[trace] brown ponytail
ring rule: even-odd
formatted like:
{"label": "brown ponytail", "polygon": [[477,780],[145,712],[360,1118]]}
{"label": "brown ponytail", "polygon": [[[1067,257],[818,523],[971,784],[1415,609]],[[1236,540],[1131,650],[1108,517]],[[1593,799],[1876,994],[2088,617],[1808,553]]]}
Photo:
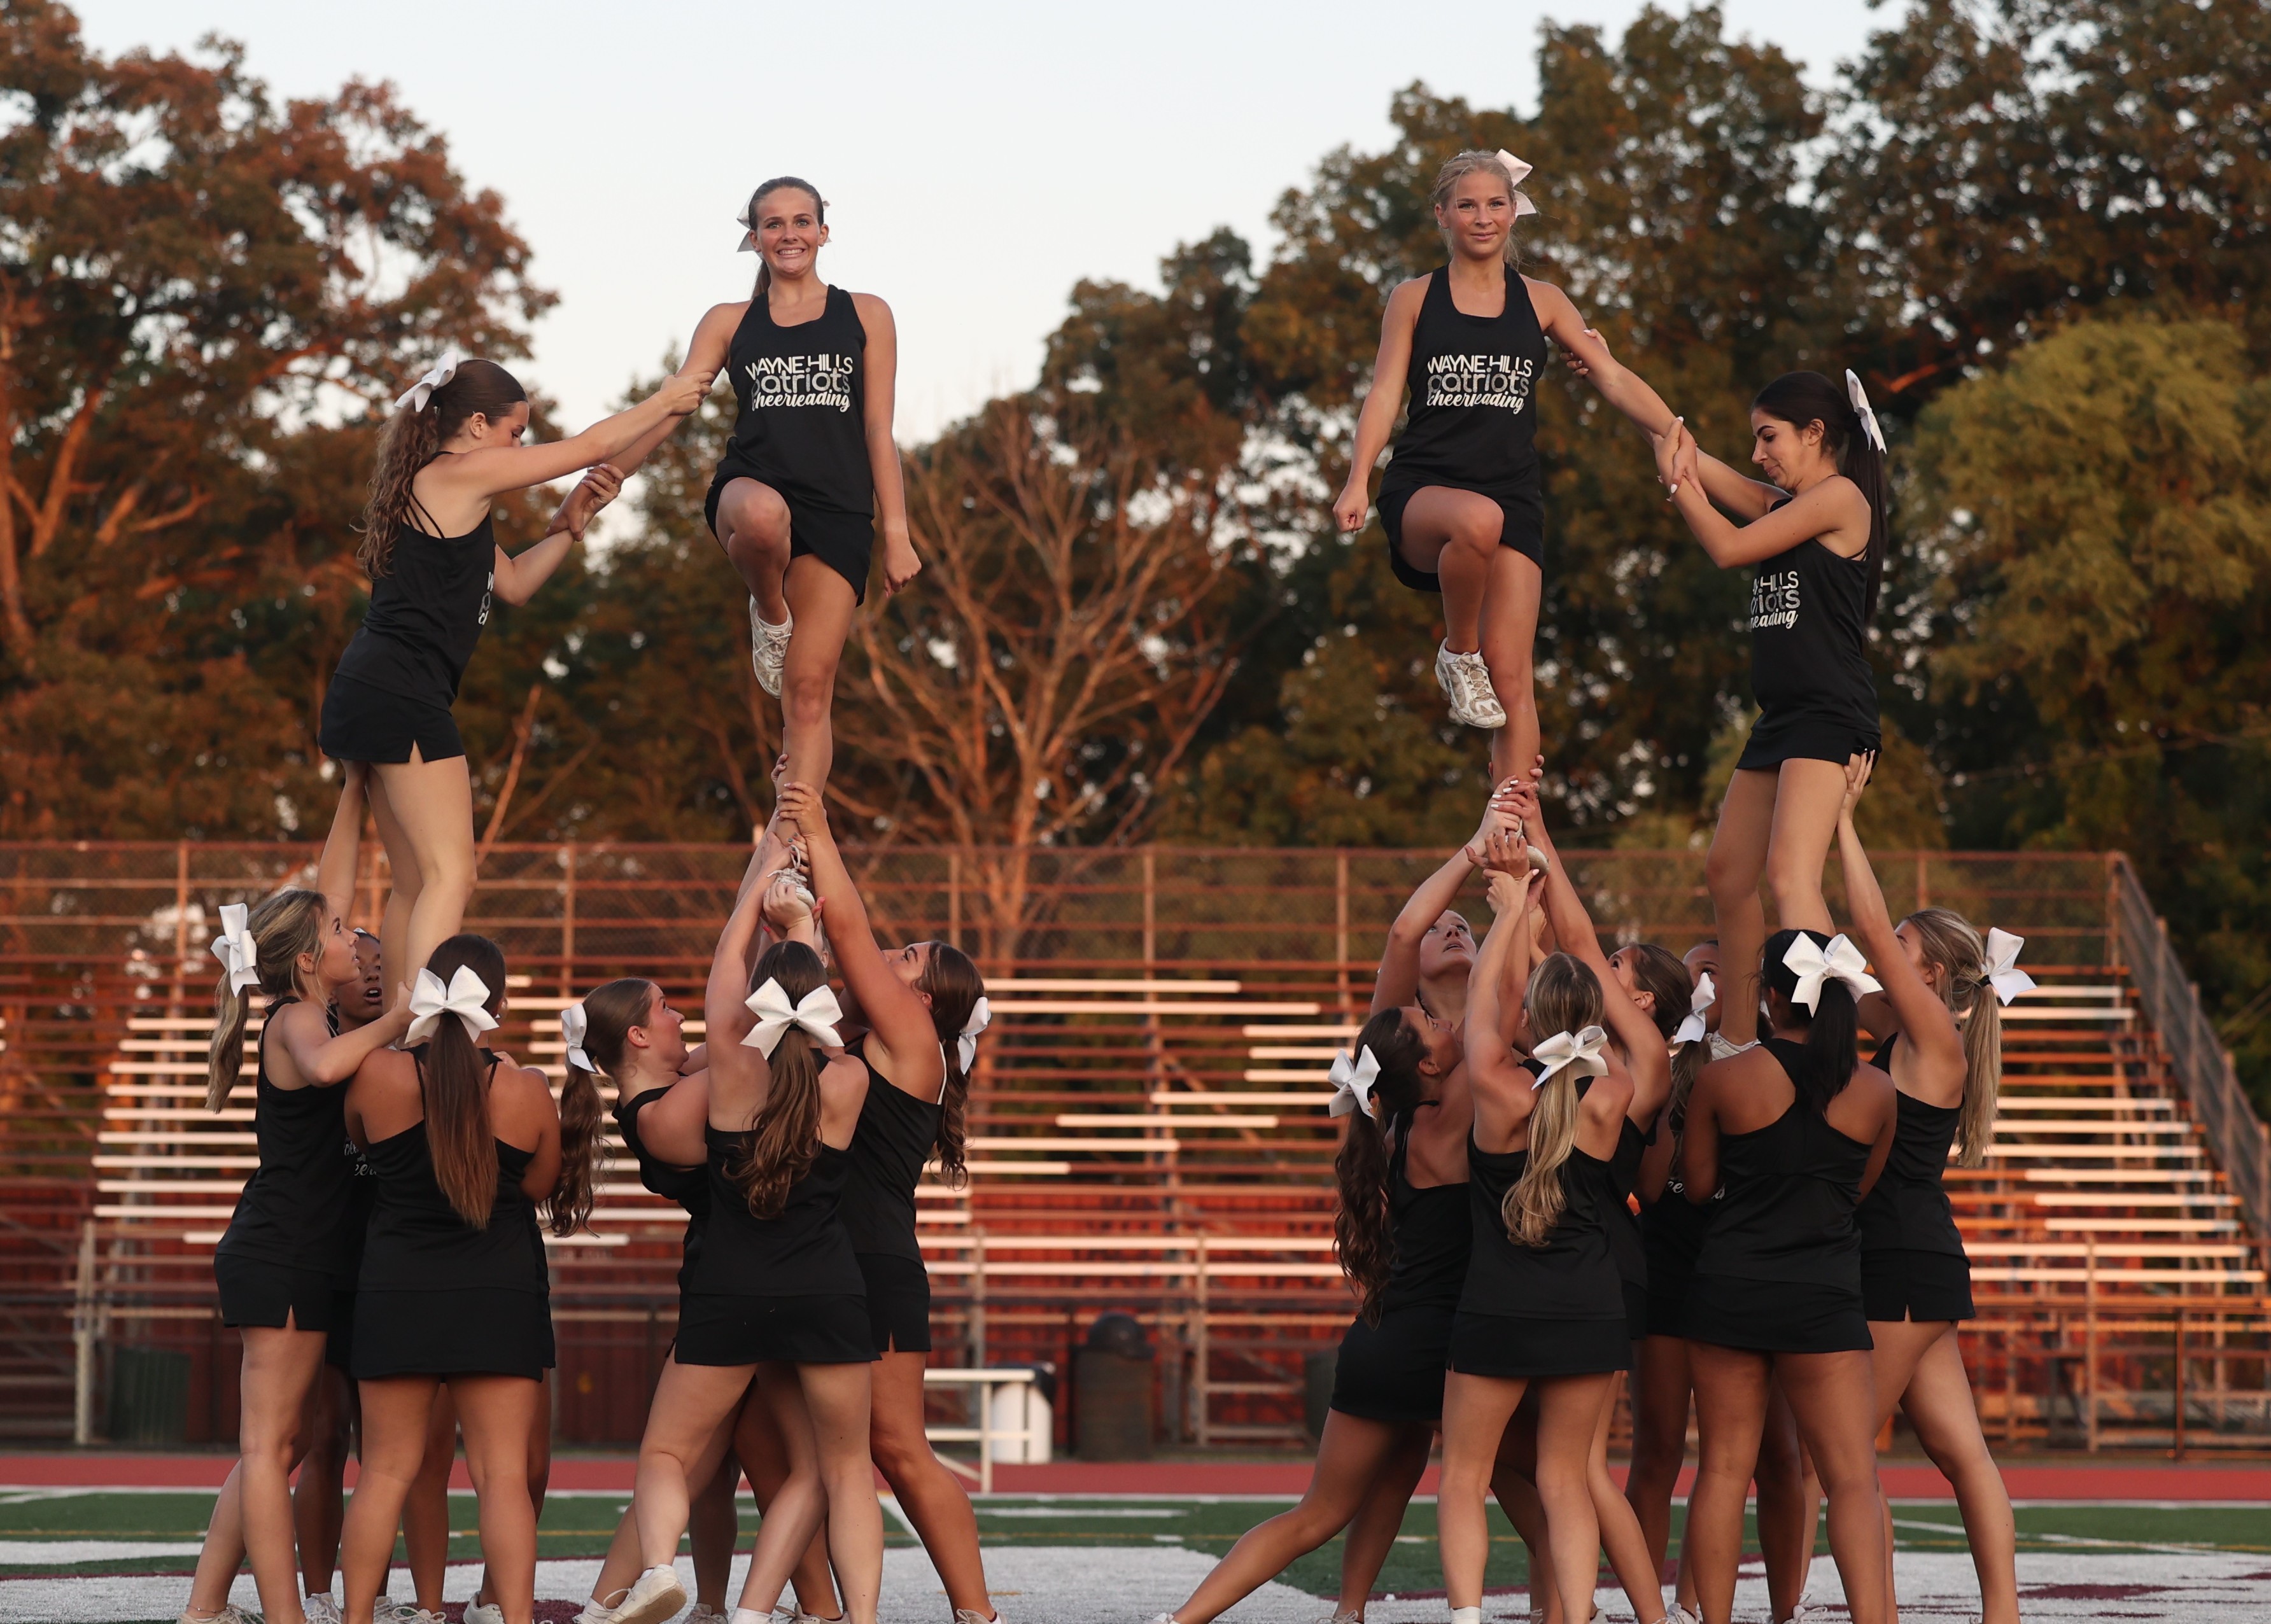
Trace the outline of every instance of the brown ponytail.
{"label": "brown ponytail", "polygon": [[[604,1160],[599,1136],[602,1105],[595,1071],[567,1061],[565,1080],[559,1097],[562,1160],[560,1178],[546,1204],[551,1228],[559,1235],[571,1234],[586,1224],[595,1203],[597,1173]],[[645,1023],[659,989],[644,978],[622,978],[601,986],[581,1001],[587,1022],[583,1048],[601,1071],[614,1078],[620,1070],[629,1030]]]}
{"label": "brown ponytail", "polygon": [[[281,999],[300,992],[297,961],[302,954],[320,956],[331,903],[322,893],[304,889],[287,889],[249,907],[246,928],[254,940],[258,986],[271,1011]],[[215,1029],[209,1047],[207,1108],[215,1114],[223,1109],[242,1070],[249,1001],[246,991],[232,988],[230,973],[225,967],[215,987]]]}
{"label": "brown ponytail", "polygon": [[484,415],[493,422],[528,399],[525,390],[508,370],[492,361],[477,358],[461,361],[450,382],[433,390],[422,409],[396,409],[382,428],[356,558],[374,581],[390,573],[396,534],[415,510],[434,523],[413,492],[413,478],[474,415]]}
{"label": "brown ponytail", "polygon": [[[748,1154],[728,1174],[743,1194],[752,1216],[767,1219],[780,1214],[791,1188],[811,1170],[820,1146],[821,1101],[818,1084],[823,1062],[817,1041],[800,1027],[790,1026],[768,1059],[770,1079],[765,1099],[752,1125]],[[785,941],[771,945],[758,959],[750,976],[753,988],[776,980],[793,1004],[826,982],[824,969],[818,954],[804,943]]]}
{"label": "brown ponytail", "polygon": [[1421,1078],[1418,1068],[1426,1053],[1420,1039],[1405,1022],[1402,1009],[1391,1008],[1374,1015],[1359,1032],[1355,1052],[1359,1057],[1368,1049],[1380,1068],[1372,1090],[1373,1113],[1350,1112],[1335,1165],[1338,1196],[1334,1222],[1336,1255],[1341,1268],[1359,1295],[1361,1316],[1370,1324],[1379,1322],[1381,1297],[1392,1270],[1394,1248],[1390,1211],[1389,1140],[1409,1132],[1415,1110],[1421,1102]]}
{"label": "brown ponytail", "polygon": [[979,1000],[986,995],[983,977],[969,957],[953,945],[933,942],[916,987],[927,995],[946,1069],[946,1079],[941,1098],[941,1119],[935,1144],[938,1166],[949,1184],[958,1188],[966,1181],[965,1147],[969,1078],[959,1062],[962,1034]]}
{"label": "brown ponytail", "polygon": [[[426,1042],[411,1051],[419,1072],[428,1144],[437,1185],[459,1218],[476,1230],[486,1229],[495,1206],[501,1169],[487,1103],[490,1070],[462,1020],[445,1014]],[[424,966],[447,985],[460,966],[470,968],[489,991],[487,1007],[493,1016],[503,1005],[506,965],[499,944],[483,936],[465,932],[445,940]]]}
{"label": "brown ponytail", "polygon": [[[1627,950],[1635,987],[1653,995],[1652,1019],[1667,1043],[1689,1014],[1694,982],[1684,962],[1656,943],[1640,943]],[[1709,1041],[1707,1038],[1670,1047],[1672,1084],[1664,1115],[1675,1134],[1682,1130],[1686,1102],[1699,1072],[1708,1059]]]}
{"label": "brown ponytail", "polygon": [[1772,381],[1754,397],[1754,408],[1801,430],[1813,421],[1822,424],[1825,446],[1839,472],[1860,490],[1870,510],[1870,533],[1865,554],[1867,574],[1864,618],[1873,618],[1879,601],[1890,545],[1889,518],[1890,493],[1886,456],[1868,436],[1865,422],[1843,386],[1817,371],[1787,373]]}

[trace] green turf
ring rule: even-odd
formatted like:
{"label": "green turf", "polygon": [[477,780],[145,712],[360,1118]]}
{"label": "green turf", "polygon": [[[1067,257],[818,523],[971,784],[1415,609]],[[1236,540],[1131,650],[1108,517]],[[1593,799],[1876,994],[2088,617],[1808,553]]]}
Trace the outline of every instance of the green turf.
{"label": "green turf", "polygon": [[[1292,1503],[1284,1501],[1180,1501],[1004,1497],[979,1502],[984,1545],[1135,1546],[1173,1544],[1218,1557],[1249,1526]],[[2260,1508],[2031,1505],[2016,1511],[2021,1550],[2082,1554],[2185,1550],[2271,1551],[2271,1537]],[[201,1533],[212,1501],[209,1493],[93,1494],[0,1497],[0,1539],[61,1538],[195,1539]],[[577,1496],[548,1501],[540,1526],[540,1555],[555,1558],[599,1555],[611,1537],[624,1498]],[[1441,1589],[1433,1504],[1425,1501],[1411,1506],[1375,1590],[1399,1593]],[[1896,1540],[1902,1550],[1959,1551],[1965,1547],[1954,1507],[1930,1503],[1895,1507]],[[1316,1595],[1337,1593],[1342,1544],[1337,1538],[1292,1565],[1285,1582]],[[1527,1579],[1523,1552],[1507,1524],[1493,1513],[1490,1585],[1520,1585]],[[475,1503],[470,1494],[451,1495],[452,1559],[476,1557]],[[187,1569],[191,1557],[86,1564],[72,1570],[88,1573]],[[897,1546],[914,1543],[902,1524],[887,1517],[889,1541]],[[754,1526],[754,1509],[744,1501],[743,1528]],[[28,1570],[0,1561],[0,1573]]]}

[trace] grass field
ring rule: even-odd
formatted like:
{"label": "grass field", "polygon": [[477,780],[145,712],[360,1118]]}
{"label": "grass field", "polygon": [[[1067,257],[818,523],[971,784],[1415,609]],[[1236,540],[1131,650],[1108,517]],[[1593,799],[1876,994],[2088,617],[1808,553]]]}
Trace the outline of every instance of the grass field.
{"label": "grass field", "polygon": [[[0,1492],[0,1618],[33,1624],[64,1618],[170,1619],[181,1605],[212,1496],[205,1493],[86,1491]],[[1087,1568],[1095,1578],[1133,1597],[1143,1580],[1173,1593],[1255,1522],[1291,1503],[1280,1499],[1001,1496],[979,1501],[981,1536],[998,1569]],[[2044,1592],[2074,1591],[2118,1576],[2125,1618],[2193,1617],[2188,1607],[2154,1610],[2139,1593],[2138,1576],[2216,1568],[2224,1578],[2255,1579],[2223,1559],[2271,1553],[2271,1521],[2261,1506],[2034,1503],[2018,1509],[2022,1566],[2072,1580]],[[540,1596],[553,1595],[603,1552],[625,1500],[619,1494],[555,1495],[542,1516]],[[1952,1505],[1902,1503],[1894,1511],[1903,1574],[1946,1574],[1959,1590],[1968,1568],[1962,1534]],[[1433,1502],[1414,1503],[1375,1592],[1401,1598],[1441,1595]],[[1297,1591],[1314,1598],[1337,1590],[1338,1541],[1297,1562],[1284,1576],[1280,1606]],[[1497,1523],[1488,1586],[1501,1594],[1524,1586],[1527,1566],[1509,1528]],[[473,1497],[452,1496],[452,1562],[477,1558]],[[109,1583],[71,1590],[93,1603],[96,1590],[112,1598],[99,1613],[54,1609],[52,1580],[109,1578]],[[912,1550],[892,1561],[896,1573],[928,1572]],[[904,1525],[887,1519],[890,1544],[901,1549],[915,1545]],[[1274,1617],[1260,1597],[1230,1619]],[[1826,1561],[1816,1567],[1817,1591],[1835,1571]],[[2271,1617],[2271,1590],[2263,1612],[2223,1614]],[[754,1506],[745,1506],[744,1528],[755,1524]]]}

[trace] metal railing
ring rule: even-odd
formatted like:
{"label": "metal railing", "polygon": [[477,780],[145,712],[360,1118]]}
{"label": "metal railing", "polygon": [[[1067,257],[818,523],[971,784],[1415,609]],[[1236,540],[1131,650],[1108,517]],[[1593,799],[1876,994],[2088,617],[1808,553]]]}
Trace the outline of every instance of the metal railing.
{"label": "metal railing", "polygon": [[2133,868],[2124,854],[2109,857],[2110,910],[2113,916],[2113,942],[2216,1161],[2225,1173],[2255,1236],[2271,1235],[2271,1138],[2237,1081],[2231,1055],[2221,1042],[2200,1002],[2197,984],[2188,977]]}

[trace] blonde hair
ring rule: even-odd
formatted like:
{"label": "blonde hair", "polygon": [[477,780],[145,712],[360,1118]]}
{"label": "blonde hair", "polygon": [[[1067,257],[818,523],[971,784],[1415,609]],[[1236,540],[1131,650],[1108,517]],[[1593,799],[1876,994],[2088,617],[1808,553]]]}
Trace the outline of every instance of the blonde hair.
{"label": "blonde hair", "polygon": [[1917,932],[1925,961],[1941,968],[1940,994],[1962,1031],[1966,1070],[1955,1140],[1958,1166],[1969,1168],[1983,1166],[1992,1140],[2001,1070],[2000,1003],[1986,972],[1984,942],[1976,927],[1947,907],[1927,907],[1901,921]]}
{"label": "blonde hair", "polygon": [[[1541,1085],[1528,1125],[1529,1152],[1523,1172],[1501,1202],[1500,1217],[1509,1239],[1527,1248],[1544,1246],[1562,1216],[1567,1200],[1562,1170],[1575,1147],[1580,1098],[1575,1069],[1564,1067]],[[1575,1032],[1601,1023],[1605,1006],[1599,982],[1591,969],[1568,954],[1557,951],[1540,963],[1532,973],[1524,1001],[1532,1033]]]}
{"label": "blonde hair", "polygon": [[[298,960],[302,954],[320,955],[331,902],[322,892],[296,888],[281,890],[250,907],[246,928],[254,940],[258,985],[272,1013],[279,1000],[302,993],[298,977]],[[216,1113],[223,1109],[242,1069],[249,1001],[246,991],[234,988],[230,973],[224,968],[215,987],[215,1030],[209,1047],[207,1109]]]}
{"label": "blonde hair", "polygon": [[[1429,194],[1430,208],[1439,211],[1448,205],[1459,181],[1473,174],[1486,173],[1503,184],[1511,201],[1515,189],[1511,175],[1496,153],[1472,148],[1456,154],[1441,164]],[[1502,252],[1503,262],[1510,271],[1518,267],[1520,261],[1515,233],[1511,220]]]}

